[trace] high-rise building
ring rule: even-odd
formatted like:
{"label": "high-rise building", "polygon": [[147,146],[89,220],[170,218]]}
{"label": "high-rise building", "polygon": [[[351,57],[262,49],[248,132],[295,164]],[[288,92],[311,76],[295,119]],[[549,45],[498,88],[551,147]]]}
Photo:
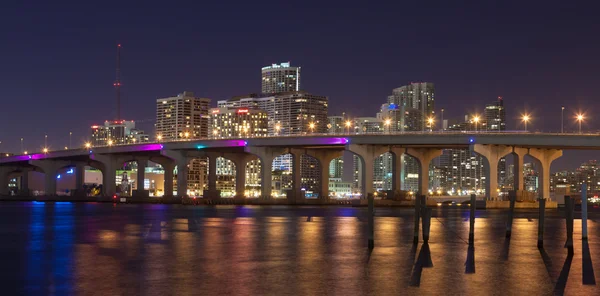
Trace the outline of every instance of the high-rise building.
{"label": "high-rise building", "polygon": [[300,91],[300,67],[292,67],[288,61],[287,63],[274,64],[262,68],[262,85],[261,90],[263,94],[270,94],[286,92]]}
{"label": "high-rise building", "polygon": [[91,142],[92,146],[99,146],[116,145],[138,143],[143,142],[147,142],[149,137],[141,130],[135,128],[135,121],[117,120],[115,121],[105,121],[103,125],[95,125],[90,128],[92,129]]}
{"label": "high-rise building", "polygon": [[329,116],[328,119],[328,126],[327,124],[329,134],[342,134],[346,132],[347,130],[345,125],[344,118],[343,116]]}
{"label": "high-rise building", "polygon": [[193,92],[186,91],[173,97],[157,99],[156,128],[156,136],[162,138],[162,140],[193,139],[205,138],[209,136],[209,119],[210,99],[195,97]]}
{"label": "high-rise building", "polygon": [[269,96],[258,97],[254,96],[233,98],[229,100],[222,100],[218,101],[218,108],[238,108],[242,107],[251,108],[258,108],[267,112],[269,119],[268,135],[296,135],[314,133],[326,133],[328,121],[327,113],[328,107],[328,97],[315,95],[302,91],[299,92],[294,92],[280,93]]}
{"label": "high-rise building", "polygon": [[210,135],[214,138],[230,138],[259,137],[263,137],[268,135],[268,116],[266,112],[259,109],[247,108],[211,108],[210,126],[211,130]]}
{"label": "high-rise building", "polygon": [[499,96],[498,100],[490,104],[487,104],[485,108],[485,121],[483,125],[487,131],[502,131],[506,130],[506,124],[505,109],[503,103],[503,99]]}
{"label": "high-rise building", "polygon": [[[435,88],[433,83],[425,82],[420,83],[413,83],[393,89],[392,94],[388,98],[388,104],[391,106],[396,106],[404,112],[410,109],[417,109],[420,117],[416,123],[411,129],[424,131],[427,126],[426,119],[434,115],[435,99]],[[408,124],[404,123],[404,127]],[[414,112],[411,112],[411,117]]]}

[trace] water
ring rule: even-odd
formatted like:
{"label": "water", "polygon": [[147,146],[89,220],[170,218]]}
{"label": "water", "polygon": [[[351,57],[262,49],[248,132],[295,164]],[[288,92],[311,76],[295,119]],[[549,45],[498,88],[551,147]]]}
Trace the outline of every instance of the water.
{"label": "water", "polygon": [[[545,250],[537,250],[537,211],[517,212],[511,240],[504,239],[506,212],[501,210],[477,211],[474,249],[468,246],[468,210],[434,208],[429,245],[412,245],[413,217],[411,208],[377,208],[375,248],[371,253],[366,247],[366,208],[322,207],[249,206],[243,207],[230,206],[204,207],[156,205],[123,205],[84,203],[5,203],[0,203],[0,285],[3,295],[295,295],[505,295],[600,294],[599,286],[582,284],[600,280],[600,212],[591,212],[589,224],[590,245],[584,248],[580,239],[580,220],[575,221],[575,255],[569,258],[563,246],[566,234],[562,212],[547,210]],[[589,251],[590,259],[582,257],[583,251]]]}

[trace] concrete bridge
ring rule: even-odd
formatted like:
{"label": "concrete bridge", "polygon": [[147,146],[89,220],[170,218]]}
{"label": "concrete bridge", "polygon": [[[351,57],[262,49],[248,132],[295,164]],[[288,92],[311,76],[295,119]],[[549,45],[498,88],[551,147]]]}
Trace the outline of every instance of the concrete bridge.
{"label": "concrete bridge", "polygon": [[[469,148],[485,158],[486,195],[487,199],[497,199],[497,169],[500,158],[510,155],[515,156],[515,189],[523,189],[522,172],[523,159],[527,154],[536,161],[540,172],[540,198],[549,198],[549,170],[552,162],[562,155],[564,149],[600,150],[600,134],[563,134],[511,132],[407,132],[401,133],[366,134],[342,134],[332,135],[317,134],[237,139],[208,139],[85,148],[11,156],[0,159],[0,194],[8,195],[8,181],[10,176],[21,175],[23,188],[28,189],[27,172],[36,171],[45,173],[45,192],[50,195],[56,193],[56,175],[58,170],[68,167],[76,167],[76,186],[79,191],[83,186],[83,167],[88,166],[99,169],[103,175],[104,196],[112,196],[116,191],[116,170],[125,162],[134,161],[138,162],[138,171],[143,172],[149,160],[162,165],[165,170],[164,196],[173,196],[173,169],[178,167],[177,190],[179,197],[187,193],[187,165],[192,158],[207,157],[209,162],[208,185],[209,194],[216,191],[216,158],[221,157],[231,160],[237,168],[245,168],[248,161],[259,158],[262,168],[271,168],[274,157],[289,153],[293,156],[293,192],[299,195],[301,183],[299,162],[302,155],[310,155],[319,161],[321,171],[320,198],[328,198],[328,171],[330,161],[341,156],[346,151],[358,156],[362,173],[361,187],[364,195],[373,192],[373,169],[374,159],[384,153],[389,152],[394,156],[393,189],[399,189],[401,180],[400,171],[401,155],[406,154],[416,158],[421,168],[427,168],[432,159],[442,154],[442,149],[457,148]],[[271,169],[261,169],[262,196],[271,196]],[[245,169],[236,169],[236,195],[243,196],[245,185]],[[428,194],[428,170],[421,169],[419,175],[419,194]],[[137,184],[144,184],[144,174],[138,174]]]}

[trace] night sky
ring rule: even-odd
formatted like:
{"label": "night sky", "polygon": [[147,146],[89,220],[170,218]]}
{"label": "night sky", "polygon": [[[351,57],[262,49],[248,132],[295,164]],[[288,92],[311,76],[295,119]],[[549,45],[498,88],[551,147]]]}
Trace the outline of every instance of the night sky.
{"label": "night sky", "polygon": [[[302,89],[330,97],[330,116],[345,112],[353,116],[374,116],[393,88],[413,82],[427,81],[436,83],[436,109],[445,108],[445,118],[459,117],[468,112],[483,112],[484,105],[502,96],[507,107],[508,129],[516,129],[521,112],[530,112],[533,117],[529,130],[560,131],[560,107],[565,104],[566,129],[577,129],[572,114],[583,109],[589,118],[584,125],[586,130],[600,130],[599,110],[600,24],[597,1],[475,1],[454,6],[452,1],[390,1],[386,4],[362,1],[358,4],[324,1],[192,1],[177,6],[170,1],[147,1],[141,6],[114,1],[37,1],[4,2],[0,10],[0,87],[2,99],[0,150],[14,152],[20,151],[20,137],[24,137],[26,150],[39,150],[47,133],[49,146],[55,149],[68,145],[68,132],[73,131],[73,145],[83,144],[91,125],[116,117],[114,88],[116,44],[122,43],[122,114],[126,119],[147,120],[141,127],[152,133],[156,99],[189,90],[215,101],[237,95],[260,91],[260,68],[271,63],[289,61],[302,67]],[[600,152],[571,152],[553,164],[553,169],[573,168],[586,159],[600,158]]]}

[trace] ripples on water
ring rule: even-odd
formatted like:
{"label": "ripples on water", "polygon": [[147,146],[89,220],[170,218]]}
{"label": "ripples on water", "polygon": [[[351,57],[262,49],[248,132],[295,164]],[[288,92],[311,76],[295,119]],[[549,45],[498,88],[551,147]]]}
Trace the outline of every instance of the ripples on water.
{"label": "ripples on water", "polygon": [[411,294],[456,295],[504,295],[599,294],[594,272],[600,270],[600,229],[594,216],[589,223],[590,244],[581,244],[579,219],[575,223],[575,256],[569,257],[563,246],[565,239],[564,222],[557,211],[547,213],[545,249],[537,250],[537,212],[520,212],[515,220],[511,240],[504,238],[506,216],[504,211],[477,211],[474,248],[468,245],[468,211],[434,209],[429,244],[412,245],[412,209],[377,209],[375,241],[376,247],[370,252],[366,247],[366,209],[331,207],[194,207],[155,205],[128,205],[60,203],[1,203],[0,208],[0,239],[3,295],[34,294],[123,295],[326,295],[400,295]]}

